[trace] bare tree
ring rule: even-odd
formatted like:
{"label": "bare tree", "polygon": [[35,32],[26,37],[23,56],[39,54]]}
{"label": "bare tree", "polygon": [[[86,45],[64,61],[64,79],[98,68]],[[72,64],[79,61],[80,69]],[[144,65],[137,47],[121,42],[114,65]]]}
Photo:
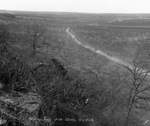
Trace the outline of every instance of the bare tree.
{"label": "bare tree", "polygon": [[3,55],[5,53],[3,52],[7,52],[9,39],[10,39],[10,34],[8,25],[1,23],[0,26],[0,55]]}
{"label": "bare tree", "polygon": [[8,25],[4,24],[0,24],[0,44],[6,44],[8,41],[10,37],[10,35]]}
{"label": "bare tree", "polygon": [[33,50],[33,55],[34,57],[37,51],[37,47],[38,48],[46,41],[45,32],[46,34],[46,29],[43,24],[36,22],[33,23],[29,25],[27,25],[27,33],[28,39],[30,43]]}
{"label": "bare tree", "polygon": [[[130,75],[129,84],[129,88],[126,90],[128,90],[127,101],[127,112],[125,126],[128,126],[129,121],[130,117],[131,114],[133,109],[136,108],[141,108],[146,109],[147,106],[144,106],[147,104],[148,106],[148,102],[150,99],[150,95],[149,97],[148,91],[150,91],[150,86],[149,82],[150,78],[149,75],[149,71],[148,71],[144,69],[139,67],[140,66],[141,66],[137,60],[135,59],[134,58],[132,67],[127,65],[122,64],[129,72],[131,76]],[[146,104],[142,104],[143,101],[147,103]]]}

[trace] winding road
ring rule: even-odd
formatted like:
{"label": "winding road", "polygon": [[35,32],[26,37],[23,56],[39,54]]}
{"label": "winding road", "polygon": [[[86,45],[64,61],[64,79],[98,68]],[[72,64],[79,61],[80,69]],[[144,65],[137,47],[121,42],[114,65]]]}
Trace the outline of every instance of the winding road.
{"label": "winding road", "polygon": [[[70,28],[67,28],[66,31],[67,33],[74,41],[75,42],[79,45],[94,52],[95,53],[103,56],[110,60],[115,62],[121,65],[123,65],[133,70],[135,67],[128,63],[114,56],[110,56],[110,55],[106,53],[101,50],[97,50],[94,48],[86,44],[84,44],[77,39],[75,35],[70,32]],[[148,76],[150,77],[150,73],[148,73],[147,72],[149,72],[147,70],[143,69],[136,67],[138,68],[136,68],[139,73],[143,73],[144,76],[146,74],[146,72]]]}
{"label": "winding road", "polygon": [[75,35],[70,32],[70,28],[67,28],[66,31],[69,36],[71,36],[71,37],[74,41],[75,42],[79,45],[84,47],[85,48],[86,48],[94,52],[107,58],[110,60],[115,62],[121,64],[125,65],[132,69],[133,67],[133,66],[126,62],[125,62],[118,58],[113,56],[111,56],[101,50],[96,50],[95,48],[91,47],[88,45],[84,44],[77,39]]}

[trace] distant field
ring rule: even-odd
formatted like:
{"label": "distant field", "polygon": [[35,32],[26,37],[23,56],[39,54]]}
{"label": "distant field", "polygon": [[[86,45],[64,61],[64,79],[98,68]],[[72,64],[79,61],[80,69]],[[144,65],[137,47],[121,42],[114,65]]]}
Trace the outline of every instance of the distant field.
{"label": "distant field", "polygon": [[[113,55],[127,60],[131,58],[139,47],[143,46],[144,42],[149,40],[150,36],[150,15],[148,14],[93,14],[71,13],[64,13],[44,12],[32,12],[14,11],[15,16],[17,17],[12,20],[10,19],[5,20],[0,17],[1,21],[9,23],[17,30],[12,33],[18,36],[17,44],[21,43],[27,44],[27,42],[22,42],[23,39],[20,39],[23,37],[24,27],[25,24],[29,24],[35,21],[42,22],[47,29],[48,30],[47,35],[47,41],[48,45],[42,48],[43,50],[48,52],[49,54],[54,55],[60,59],[60,53],[65,49],[66,35],[65,30],[70,27],[79,40],[84,43],[88,43],[91,46],[97,49],[100,49],[111,55]],[[147,41],[146,43],[146,47],[149,45]],[[148,49],[144,50],[147,51]],[[145,56],[145,51],[144,54]]]}
{"label": "distant field", "polygon": [[[71,48],[66,43],[66,35],[65,30],[69,27],[70,27],[76,36],[81,42],[86,43],[93,47],[97,49],[100,49],[110,55],[116,56],[120,58],[125,60],[129,60],[133,57],[136,52],[137,49],[150,38],[150,30],[149,23],[150,15],[147,14],[143,15],[138,14],[140,15],[132,14],[134,15],[112,14],[93,14],[71,13],[56,13],[44,12],[46,13],[38,12],[14,12],[16,15],[16,23],[14,19],[13,22],[15,22],[16,26],[15,26],[18,31],[20,30],[24,31],[23,25],[25,24],[32,23],[32,21],[35,21],[42,22],[47,29],[48,30],[47,35],[48,40],[47,41],[47,45],[44,45],[46,46],[40,48],[41,51],[57,57],[58,58],[68,62],[68,63],[65,64],[71,64],[69,63],[69,59],[66,60],[65,55],[69,55],[65,53],[63,57],[61,53],[66,51],[66,45],[68,47],[67,48]],[[144,55],[148,53],[147,52],[148,48],[145,50],[144,48]],[[146,43],[146,47],[148,47],[149,43],[147,41]],[[23,36],[19,33],[19,35],[16,35],[21,37]],[[73,57],[70,52],[70,58]],[[18,27],[20,24],[20,28]],[[20,43],[19,39],[18,42]]]}
{"label": "distant field", "polygon": [[111,24],[109,25],[122,26],[127,26],[134,27],[132,26],[139,27],[137,26],[142,27],[146,27],[144,28],[149,27],[150,27],[150,19],[148,18],[145,19],[144,17],[144,19],[142,18],[138,19],[126,19],[128,20],[124,19],[125,20],[122,19],[114,21],[116,20],[108,22]]}

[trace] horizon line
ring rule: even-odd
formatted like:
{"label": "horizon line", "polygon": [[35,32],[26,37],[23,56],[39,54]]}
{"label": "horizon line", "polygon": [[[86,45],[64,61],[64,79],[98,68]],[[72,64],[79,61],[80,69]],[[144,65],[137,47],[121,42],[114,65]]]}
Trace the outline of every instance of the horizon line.
{"label": "horizon line", "polygon": [[8,11],[12,12],[10,11],[20,12],[18,11],[23,12],[33,12],[37,13],[35,12],[39,13],[37,12],[48,13],[72,13],[87,14],[150,14],[150,12],[135,12],[137,13],[133,12],[89,12],[75,11],[53,11],[47,10],[49,11],[43,10],[19,10],[15,9],[13,10],[9,9],[11,10],[7,9],[0,9],[0,11]]}

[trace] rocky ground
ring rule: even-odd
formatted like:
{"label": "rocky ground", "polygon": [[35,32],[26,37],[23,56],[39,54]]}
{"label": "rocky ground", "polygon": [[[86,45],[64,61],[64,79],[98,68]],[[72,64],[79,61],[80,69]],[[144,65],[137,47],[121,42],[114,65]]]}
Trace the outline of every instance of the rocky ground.
{"label": "rocky ground", "polygon": [[39,107],[41,103],[41,100],[39,95],[35,93],[31,93],[31,92],[25,94],[16,92],[12,92],[10,93],[2,93],[0,97],[0,123],[3,124],[7,123],[10,120],[17,120],[23,124],[25,125],[29,125],[31,122],[31,118],[36,116],[37,112],[37,110]]}

